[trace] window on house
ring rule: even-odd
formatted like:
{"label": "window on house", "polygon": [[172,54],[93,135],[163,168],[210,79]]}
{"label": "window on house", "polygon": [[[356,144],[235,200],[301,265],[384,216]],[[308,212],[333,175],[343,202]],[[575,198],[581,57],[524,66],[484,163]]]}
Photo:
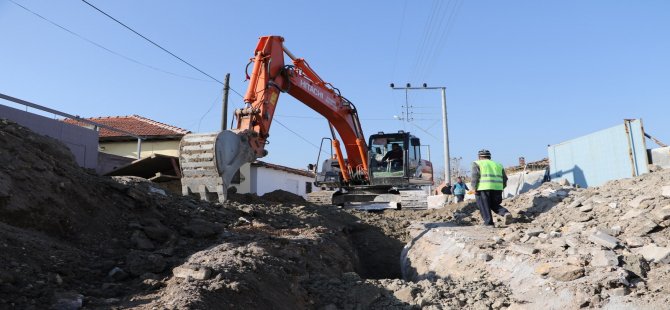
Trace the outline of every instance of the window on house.
{"label": "window on house", "polygon": [[307,193],[311,193],[312,191],[312,183],[310,182],[306,182],[305,187],[305,192]]}

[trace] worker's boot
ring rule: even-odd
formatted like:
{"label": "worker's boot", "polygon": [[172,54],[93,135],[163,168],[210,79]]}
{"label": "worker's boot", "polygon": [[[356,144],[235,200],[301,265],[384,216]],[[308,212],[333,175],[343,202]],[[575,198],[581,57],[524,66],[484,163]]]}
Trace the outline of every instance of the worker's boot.
{"label": "worker's boot", "polygon": [[513,215],[509,212],[508,212],[504,214],[503,219],[503,224],[506,225],[506,226],[512,224],[514,220]]}

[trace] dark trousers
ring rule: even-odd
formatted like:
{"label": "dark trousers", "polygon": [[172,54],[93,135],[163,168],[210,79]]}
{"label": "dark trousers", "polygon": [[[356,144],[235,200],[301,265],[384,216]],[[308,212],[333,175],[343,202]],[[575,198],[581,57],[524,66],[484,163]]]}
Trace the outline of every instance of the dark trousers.
{"label": "dark trousers", "polygon": [[461,195],[455,195],[456,197],[456,202],[460,202],[464,201],[464,196],[466,195],[462,194],[459,194]]}
{"label": "dark trousers", "polygon": [[484,190],[476,192],[476,201],[480,211],[484,224],[485,225],[494,225],[491,210],[501,216],[509,212],[509,211],[500,205],[502,201],[502,191],[496,190]]}

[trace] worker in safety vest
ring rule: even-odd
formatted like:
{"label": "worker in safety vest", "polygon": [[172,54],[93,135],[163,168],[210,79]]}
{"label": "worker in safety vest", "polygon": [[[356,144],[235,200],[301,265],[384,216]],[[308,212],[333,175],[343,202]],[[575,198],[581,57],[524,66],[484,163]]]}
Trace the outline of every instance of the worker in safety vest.
{"label": "worker in safety vest", "polygon": [[512,215],[509,211],[500,205],[502,201],[502,193],[507,181],[507,177],[501,164],[491,160],[491,155],[490,151],[483,149],[478,152],[478,156],[479,160],[473,162],[472,169],[472,178],[471,185],[475,192],[475,198],[485,225],[493,226],[492,211],[504,217],[504,225],[510,224],[513,220]]}

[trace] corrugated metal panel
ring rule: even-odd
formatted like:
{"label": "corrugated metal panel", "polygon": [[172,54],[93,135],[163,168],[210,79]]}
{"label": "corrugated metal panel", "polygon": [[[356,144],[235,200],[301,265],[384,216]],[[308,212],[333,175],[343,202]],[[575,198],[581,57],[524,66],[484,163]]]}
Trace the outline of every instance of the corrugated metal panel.
{"label": "corrugated metal panel", "polygon": [[582,187],[597,186],[610,180],[626,178],[646,173],[648,172],[645,141],[641,120],[628,120],[620,125],[606,129],[584,136],[548,147],[548,155],[550,162],[550,171],[552,180],[565,179]]}

